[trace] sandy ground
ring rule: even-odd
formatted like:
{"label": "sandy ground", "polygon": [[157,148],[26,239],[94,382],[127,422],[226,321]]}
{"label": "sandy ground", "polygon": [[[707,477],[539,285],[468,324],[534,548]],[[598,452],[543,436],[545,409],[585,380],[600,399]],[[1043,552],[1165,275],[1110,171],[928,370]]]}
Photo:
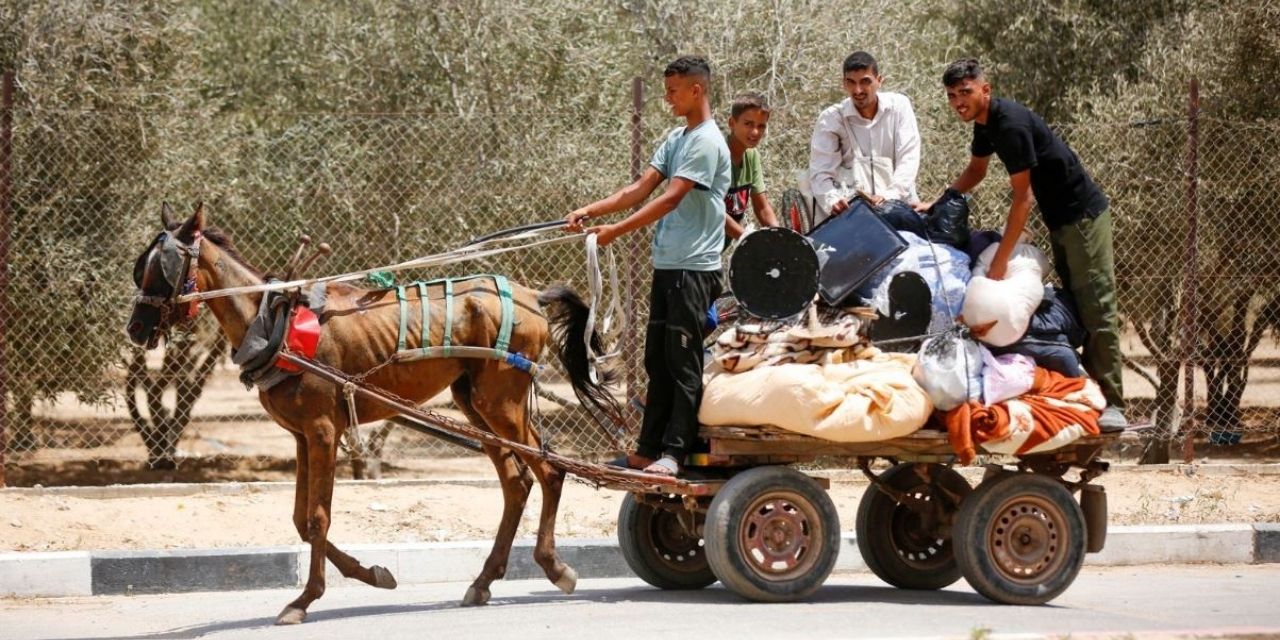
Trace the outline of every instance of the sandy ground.
{"label": "sandy ground", "polygon": [[[291,520],[293,493],[290,485],[271,484],[233,485],[203,488],[197,493],[173,497],[89,498],[48,492],[33,495],[30,491],[0,491],[0,550],[37,551],[100,549],[247,547],[298,544]],[[424,483],[340,484],[335,492],[331,539],[341,543],[392,543],[490,539],[496,528],[501,512],[501,491],[495,486]],[[1112,524],[1158,524],[1215,522],[1280,522],[1280,471],[1229,474],[1196,468],[1157,470],[1120,467],[1100,479],[1108,492]],[[557,534],[563,538],[613,538],[617,511],[624,494],[570,482],[566,486],[557,523]],[[852,530],[858,501],[867,485],[858,473],[820,472],[832,476],[831,493],[840,515],[842,530]],[[435,476],[439,479],[493,480],[487,461],[477,458],[437,460]],[[541,501],[535,488],[526,510],[518,536],[533,536]]]}

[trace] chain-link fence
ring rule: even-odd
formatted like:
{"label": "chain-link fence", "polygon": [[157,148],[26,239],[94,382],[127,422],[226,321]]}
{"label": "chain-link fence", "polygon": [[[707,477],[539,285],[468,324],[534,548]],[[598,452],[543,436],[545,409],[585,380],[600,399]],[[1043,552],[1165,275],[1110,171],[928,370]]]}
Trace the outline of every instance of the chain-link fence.
{"label": "chain-link fence", "polygon": [[[8,281],[3,288],[3,377],[7,439],[0,442],[11,484],[115,480],[144,465],[217,470],[208,477],[251,479],[285,474],[292,468],[293,438],[270,421],[251,392],[240,384],[216,324],[205,314],[196,330],[147,355],[127,348],[121,333],[133,293],[129,268],[159,227],[160,203],[205,201],[210,224],[230,232],[247,262],[265,272],[283,267],[302,232],[335,248],[311,276],[368,268],[452,248],[486,231],[555,218],[622,185],[670,122],[650,98],[643,128],[628,104],[548,130],[534,113],[477,117],[454,114],[223,113],[11,111],[12,165],[6,181]],[[1267,157],[1280,141],[1280,122],[1241,123],[1174,115],[1140,122],[1088,122],[1059,128],[1112,200],[1130,418],[1153,421],[1142,453],[1151,461],[1178,445],[1237,445],[1233,450],[1280,456],[1280,349],[1267,333],[1280,325],[1280,227],[1277,165]],[[401,280],[498,272],[534,289],[562,281],[585,290],[584,253],[579,245],[564,245],[398,276]],[[602,455],[610,446],[555,373],[540,400],[543,431],[561,451],[586,456]],[[365,440],[374,444],[385,471],[409,476],[439,456],[466,452],[396,425],[365,425]],[[762,151],[775,207],[806,163],[810,123],[779,119]],[[926,131],[920,194],[938,193],[967,160],[968,128],[956,123]],[[640,233],[619,243],[626,300],[635,318],[643,318],[648,281],[648,237]],[[1008,198],[1003,174],[996,168],[975,195],[975,228],[1000,228]],[[632,335],[622,366],[633,384],[644,379]],[[1187,413],[1186,374],[1195,371],[1194,411]],[[448,410],[447,392],[428,403]]]}

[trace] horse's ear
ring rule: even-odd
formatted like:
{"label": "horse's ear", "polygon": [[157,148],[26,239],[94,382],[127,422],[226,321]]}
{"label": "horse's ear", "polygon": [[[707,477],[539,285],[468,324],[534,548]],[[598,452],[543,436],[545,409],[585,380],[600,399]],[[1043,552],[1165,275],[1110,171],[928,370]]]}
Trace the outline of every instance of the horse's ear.
{"label": "horse's ear", "polygon": [[189,241],[193,238],[195,234],[202,231],[205,227],[205,218],[203,201],[196,203],[194,212],[191,217],[183,225],[178,234],[179,238]]}
{"label": "horse's ear", "polygon": [[162,202],[161,215],[162,226],[166,230],[172,229],[174,225],[172,214],[172,210],[167,200]]}

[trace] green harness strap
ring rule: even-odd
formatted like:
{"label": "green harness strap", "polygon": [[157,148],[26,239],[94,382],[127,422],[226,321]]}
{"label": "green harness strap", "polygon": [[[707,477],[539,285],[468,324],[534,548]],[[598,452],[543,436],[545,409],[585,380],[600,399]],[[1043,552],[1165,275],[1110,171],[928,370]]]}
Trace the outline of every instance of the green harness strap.
{"label": "green harness strap", "polygon": [[427,283],[419,281],[416,285],[419,294],[421,313],[421,319],[420,342],[419,347],[424,349],[430,346],[430,335],[429,331],[430,327],[430,308],[427,290]]}
{"label": "green harness strap", "polygon": [[501,322],[499,332],[493,349],[507,353],[512,332],[515,313],[512,289],[507,277],[500,275],[492,275],[498,293],[501,305]]}
{"label": "green harness strap", "polygon": [[404,351],[406,347],[407,309],[404,284],[396,287],[396,294],[399,310],[399,326],[397,342],[397,351]]}
{"label": "green harness strap", "polygon": [[399,310],[399,324],[397,342],[397,352],[405,352],[407,347],[408,317],[408,303],[406,293],[407,285],[416,287],[419,297],[421,325],[419,350],[431,349],[430,332],[430,303],[427,292],[427,286],[443,282],[444,288],[445,313],[441,347],[439,352],[443,358],[453,356],[452,329],[454,310],[454,282],[458,280],[463,281],[483,277],[489,277],[493,279],[500,301],[500,326],[493,350],[504,354],[508,352],[515,319],[515,307],[512,287],[508,279],[501,275],[477,275],[459,279],[444,278],[396,286],[396,294]]}
{"label": "green harness strap", "polygon": [[442,343],[444,356],[450,358],[452,351],[452,324],[454,312],[454,308],[453,279],[445,278],[444,281],[445,292],[444,293],[446,306],[443,339]]}

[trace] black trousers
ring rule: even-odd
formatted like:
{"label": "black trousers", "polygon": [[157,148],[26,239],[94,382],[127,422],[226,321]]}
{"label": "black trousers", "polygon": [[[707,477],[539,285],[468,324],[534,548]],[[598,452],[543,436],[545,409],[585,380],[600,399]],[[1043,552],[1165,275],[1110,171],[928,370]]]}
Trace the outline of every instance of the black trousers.
{"label": "black trousers", "polygon": [[646,332],[644,363],[649,379],[645,409],[637,450],[638,455],[655,458],[664,453],[671,455],[681,462],[694,443],[698,430],[697,414],[702,395],[703,339],[709,306],[722,290],[721,271],[655,270],[650,293],[650,314]]}

